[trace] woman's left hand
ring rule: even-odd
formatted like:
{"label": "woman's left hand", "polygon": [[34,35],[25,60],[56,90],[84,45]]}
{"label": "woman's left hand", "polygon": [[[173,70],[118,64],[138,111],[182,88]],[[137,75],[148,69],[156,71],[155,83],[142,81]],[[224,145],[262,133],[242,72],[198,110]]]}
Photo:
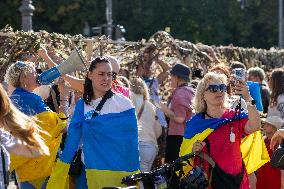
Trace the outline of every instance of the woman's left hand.
{"label": "woman's left hand", "polygon": [[245,82],[238,80],[234,79],[235,81],[232,86],[233,92],[236,95],[242,95],[245,101],[249,101],[251,100],[251,96],[249,92],[248,87],[246,83],[247,82]]}
{"label": "woman's left hand", "polygon": [[193,145],[192,151],[195,152],[200,152],[206,144],[206,143],[199,140],[197,140]]}

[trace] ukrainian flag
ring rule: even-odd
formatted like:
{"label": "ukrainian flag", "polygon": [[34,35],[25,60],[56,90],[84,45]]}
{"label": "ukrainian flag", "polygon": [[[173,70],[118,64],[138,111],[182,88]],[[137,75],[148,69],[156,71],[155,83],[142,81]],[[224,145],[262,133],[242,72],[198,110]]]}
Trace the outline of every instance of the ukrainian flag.
{"label": "ukrainian flag", "polygon": [[36,188],[39,189],[41,188],[47,177],[51,175],[52,170],[55,165],[55,161],[62,136],[62,131],[66,125],[66,116],[63,114],[58,114],[54,112],[43,112],[36,115],[37,122],[41,127],[41,129],[46,133],[42,133],[42,137],[48,147],[50,152],[50,156],[42,156],[35,158],[27,158],[20,156],[16,156],[11,154],[11,159],[10,170],[15,170],[20,181],[21,182],[28,182]]}
{"label": "ukrainian flag", "polygon": [[[192,148],[194,143],[198,140],[202,141],[206,139],[215,129],[217,129],[224,124],[239,120],[240,119],[247,119],[248,115],[242,112],[241,114],[232,118],[219,118],[203,119],[201,113],[194,116],[191,120],[187,121],[185,133],[184,137],[183,142],[180,149],[180,156],[182,156],[191,152],[192,152]],[[248,174],[249,174],[255,171],[263,165],[270,160],[265,144],[260,131],[256,131],[242,139],[241,147],[242,157],[244,161]],[[192,168],[188,165],[185,169],[186,173]]]}
{"label": "ukrainian flag", "polygon": [[64,189],[68,184],[68,173],[71,162],[75,153],[78,150],[81,140],[83,144],[84,162],[86,169],[87,184],[89,189],[98,189],[109,186],[121,186],[121,179],[125,176],[137,172],[139,168],[138,137],[138,130],[135,109],[131,108],[122,112],[105,114],[96,117],[88,120],[84,120],[84,103],[81,99],[77,104],[68,131],[65,148],[60,157],[49,181],[47,188],[50,189]]}

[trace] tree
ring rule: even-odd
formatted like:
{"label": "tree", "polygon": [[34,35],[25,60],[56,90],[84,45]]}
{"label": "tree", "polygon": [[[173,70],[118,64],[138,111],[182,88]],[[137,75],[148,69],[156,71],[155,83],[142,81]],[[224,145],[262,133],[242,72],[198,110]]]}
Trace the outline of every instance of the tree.
{"label": "tree", "polygon": [[[193,0],[169,0],[165,1],[161,0],[120,0],[118,1],[113,1],[113,17],[114,23],[122,25],[126,28],[126,32],[125,36],[127,40],[139,40],[142,38],[147,38],[157,31],[162,30],[166,27],[171,27],[171,34],[176,38],[212,45],[227,45],[232,43],[237,46],[264,48],[269,48],[277,45],[277,37],[278,33],[277,16],[278,6],[277,1],[254,0],[247,0],[247,6],[243,10],[236,0],[201,0],[197,1]],[[105,16],[105,1],[99,0],[34,0],[33,3],[36,9],[33,19],[34,30],[37,31],[43,29],[52,32],[75,34],[82,33],[85,21],[87,21],[91,27],[106,23]],[[2,0],[0,3],[0,28],[8,24],[17,29],[20,29],[20,15],[18,8],[20,5],[20,0]]]}

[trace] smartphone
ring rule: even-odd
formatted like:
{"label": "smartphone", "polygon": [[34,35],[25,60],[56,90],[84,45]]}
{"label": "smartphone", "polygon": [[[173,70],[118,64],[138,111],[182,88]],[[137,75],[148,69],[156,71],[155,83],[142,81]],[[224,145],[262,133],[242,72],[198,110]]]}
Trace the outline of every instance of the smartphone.
{"label": "smartphone", "polygon": [[232,73],[236,80],[240,81],[245,82],[247,77],[247,73],[245,69],[241,68],[236,68],[232,70]]}

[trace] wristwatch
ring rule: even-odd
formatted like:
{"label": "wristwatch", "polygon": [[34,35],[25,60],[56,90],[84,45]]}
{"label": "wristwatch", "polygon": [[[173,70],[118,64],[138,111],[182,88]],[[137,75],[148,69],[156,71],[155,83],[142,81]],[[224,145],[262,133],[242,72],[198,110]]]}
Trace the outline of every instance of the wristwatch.
{"label": "wristwatch", "polygon": [[256,104],[255,100],[253,99],[249,100],[251,101],[246,101],[246,104],[250,106],[255,106]]}

